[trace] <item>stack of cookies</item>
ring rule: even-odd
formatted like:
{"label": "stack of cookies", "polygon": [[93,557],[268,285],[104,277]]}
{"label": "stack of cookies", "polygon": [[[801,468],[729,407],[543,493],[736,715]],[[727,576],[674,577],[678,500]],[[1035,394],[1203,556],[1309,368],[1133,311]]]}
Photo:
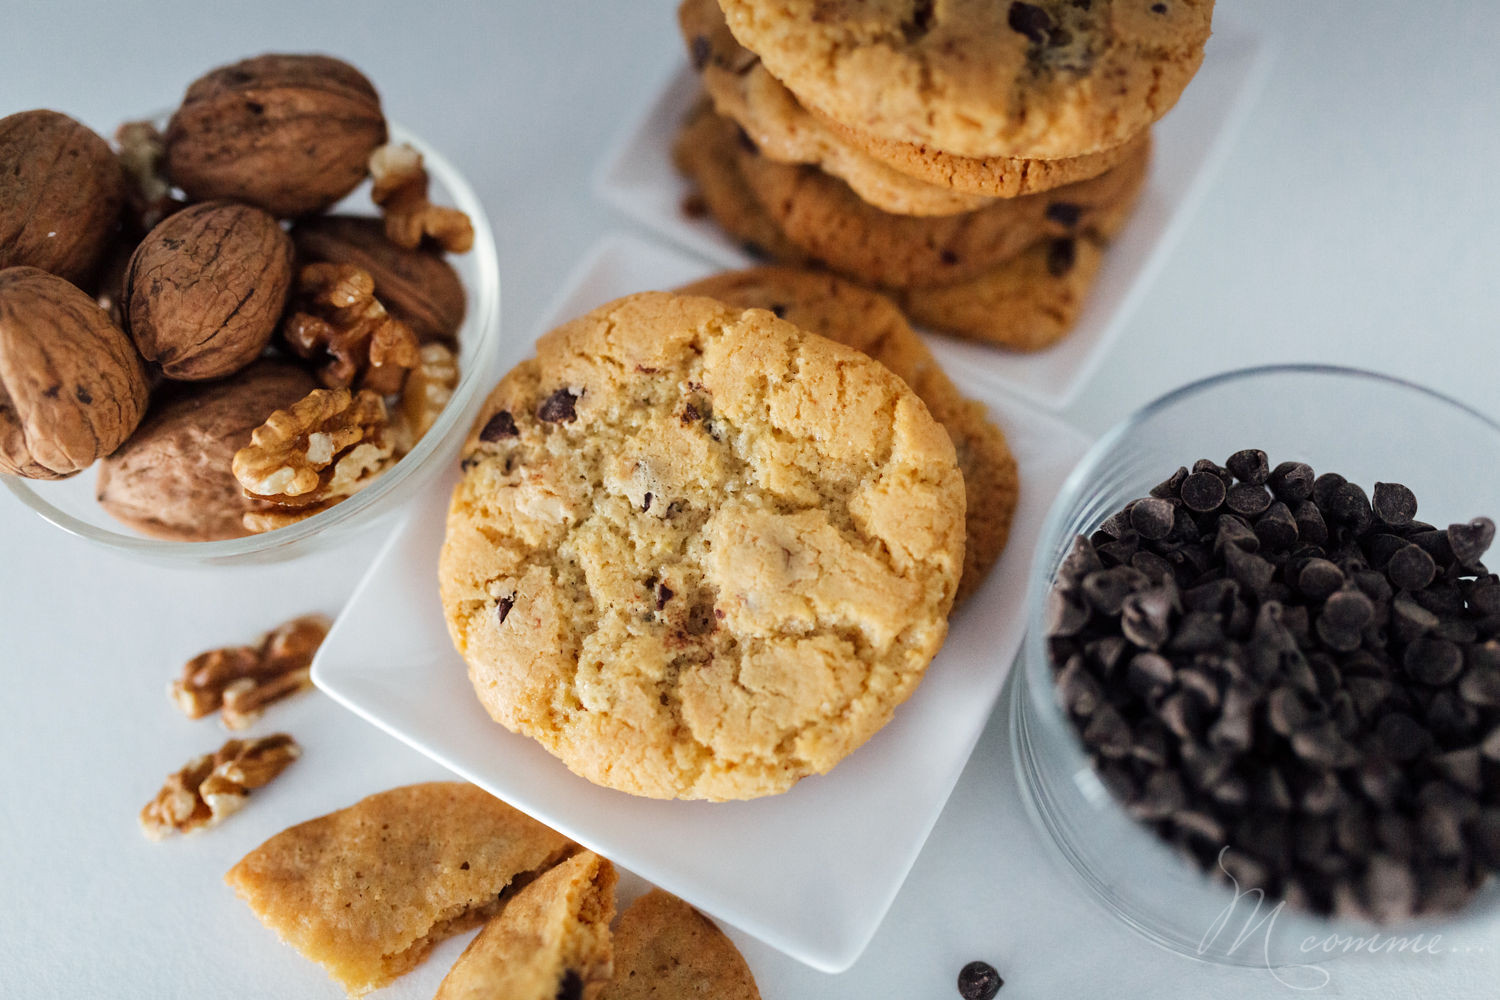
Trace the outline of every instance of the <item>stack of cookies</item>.
{"label": "stack of cookies", "polygon": [[706,93],[677,138],[675,161],[699,189],[690,209],[706,211],[753,252],[787,263],[817,265],[888,293],[917,324],[1016,350],[1042,349],[1069,331],[1097,272],[1105,243],[1123,226],[1143,184],[1150,152],[1149,126],[1171,108],[1200,65],[1214,0],[1043,0],[1037,3],[960,0],[951,3],[835,0],[682,0],[678,20]]}

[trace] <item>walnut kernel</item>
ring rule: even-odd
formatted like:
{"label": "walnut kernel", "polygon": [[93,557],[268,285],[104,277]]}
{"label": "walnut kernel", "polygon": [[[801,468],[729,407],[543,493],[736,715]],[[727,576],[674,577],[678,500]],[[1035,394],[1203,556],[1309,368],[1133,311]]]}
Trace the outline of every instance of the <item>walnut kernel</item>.
{"label": "walnut kernel", "polygon": [[367,389],[352,395],[347,389],[316,390],[286,410],[278,410],[251,434],[251,444],[235,453],[231,468],[248,497],[292,507],[304,507],[353,494],[371,481],[392,462],[393,448],[385,406],[380,396]]}
{"label": "walnut kernel", "polygon": [[196,757],[176,773],[169,775],[155,798],[141,810],[139,819],[145,836],[159,841],[174,832],[189,833],[215,826],[244,805],[250,792],[268,784],[301,755],[301,747],[288,734],[277,734],[263,738],[247,740],[230,739],[217,752]]}
{"label": "walnut kernel", "polygon": [[283,328],[283,337],[295,353],[305,358],[332,357],[318,372],[328,388],[356,387],[387,396],[399,391],[410,369],[418,363],[417,338],[405,324],[390,315],[375,294],[376,288],[370,273],[350,265],[316,263],[303,266],[298,276],[298,296]]}
{"label": "walnut kernel", "polygon": [[457,209],[432,204],[428,198],[428,178],[420,153],[408,144],[387,144],[375,150],[370,158],[369,167],[373,182],[372,200],[384,210],[387,237],[397,246],[415,250],[427,238],[449,252],[464,253],[473,247],[473,227],[467,216]]}
{"label": "walnut kernel", "polygon": [[256,646],[235,646],[205,651],[186,663],[181,677],[172,681],[168,689],[170,699],[190,718],[197,719],[220,709],[222,722],[230,729],[245,729],[271,703],[311,688],[310,669],[313,658],[332,624],[326,616],[315,614],[298,617],[267,633]]}

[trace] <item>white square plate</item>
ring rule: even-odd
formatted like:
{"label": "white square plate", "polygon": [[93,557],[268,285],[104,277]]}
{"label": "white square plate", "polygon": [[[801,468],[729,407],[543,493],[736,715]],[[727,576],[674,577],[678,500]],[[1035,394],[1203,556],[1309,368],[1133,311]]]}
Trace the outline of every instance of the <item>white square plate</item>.
{"label": "white square plate", "polygon": [[[1214,166],[1227,150],[1270,65],[1270,50],[1249,31],[1221,23],[1208,44],[1204,64],[1175,107],[1156,127],[1152,169],[1137,210],[1111,246],[1074,331],[1052,348],[1038,353],[1018,354],[946,337],[929,336],[930,345],[949,370],[971,372],[976,378],[1060,410],[1071,402],[1129,318],[1208,185]],[[594,178],[595,193],[625,214],[727,267],[743,267],[758,262],[708,218],[688,218],[680,208],[690,188],[671,163],[671,149],[680,123],[700,93],[696,74],[684,65],[613,149]]]}
{"label": "white square plate", "polygon": [[[948,641],[915,694],[896,713],[894,721],[827,775],[806,779],[784,795],[738,803],[671,802],[637,798],[577,778],[537,744],[492,723],[472,693],[463,660],[452,650],[437,596],[436,566],[455,469],[425,492],[360,584],[317,657],[312,673],[317,686],[360,715],[492,793],[688,902],[816,968],[835,973],[850,967],[872,937],[941,811],[987,719],[1019,646],[1024,627],[1024,581],[1043,518],[1062,481],[1088,445],[1080,434],[1039,409],[961,380],[960,386],[985,402],[1008,435],[1020,467],[1022,491],[1009,545],[989,581],[953,618]],[[604,238],[576,271],[545,323],[548,327],[626,293],[674,287],[712,272],[713,266],[630,236]]]}

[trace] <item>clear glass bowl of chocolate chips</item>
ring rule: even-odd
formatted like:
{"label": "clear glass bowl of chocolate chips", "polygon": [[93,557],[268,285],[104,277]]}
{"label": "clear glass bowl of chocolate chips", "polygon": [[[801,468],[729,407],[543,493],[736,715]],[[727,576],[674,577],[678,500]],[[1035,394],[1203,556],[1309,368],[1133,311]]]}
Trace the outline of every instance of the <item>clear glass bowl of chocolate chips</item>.
{"label": "clear glass bowl of chocolate chips", "polygon": [[353,67],[327,56],[265,55],[213,70],[190,85],[181,105],[170,113],[120,126],[112,143],[57,111],[27,111],[0,118],[0,410],[0,482],[25,505],[64,530],[130,556],[165,563],[244,563],[287,559],[361,531],[390,514],[450,461],[488,383],[499,346],[499,278],[494,238],[479,199],[462,175],[435,149],[384,117],[375,87]]}
{"label": "clear glass bowl of chocolate chips", "polygon": [[1226,374],[1187,386],[1153,403],[1104,436],[1072,474],[1039,541],[1029,596],[1030,630],[1009,703],[1016,768],[1029,811],[1067,868],[1114,914],[1154,942],[1186,955],[1228,963],[1310,967],[1370,933],[1437,934],[1454,946],[1492,941],[1500,898],[1500,582],[1483,564],[1500,514],[1500,426],[1460,403],[1395,379],[1336,367],[1271,367]]}

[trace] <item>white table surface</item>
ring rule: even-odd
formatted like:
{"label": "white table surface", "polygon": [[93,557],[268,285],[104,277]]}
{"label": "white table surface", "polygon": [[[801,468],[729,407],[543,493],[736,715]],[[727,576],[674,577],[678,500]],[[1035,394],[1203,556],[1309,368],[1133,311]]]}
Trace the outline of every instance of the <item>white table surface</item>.
{"label": "white table surface", "polygon": [[[214,722],[187,723],[167,704],[162,688],[186,656],[209,646],[247,640],[269,623],[314,608],[336,611],[374,552],[375,536],[293,564],[242,571],[167,570],[119,561],[43,524],[7,495],[0,497],[0,627],[4,635],[0,799],[0,997],[338,997],[323,973],[276,942],[218,880],[237,857],[277,830],[395,784],[443,776],[437,767],[315,694],[278,709],[261,727],[290,729],[306,746],[306,757],[218,832],[154,845],[140,837],[134,815],[165,773],[224,737]],[[1235,14],[1274,41],[1278,62],[1238,141],[1133,321],[1067,419],[1096,433],[1155,395],[1196,376],[1241,365],[1285,361],[1343,362],[1393,373],[1445,390],[1499,419],[1500,103],[1500,3],[1249,0]],[[325,50],[351,59],[378,84],[388,111],[448,152],[484,197],[499,234],[509,365],[567,269],[616,218],[590,198],[587,180],[606,148],[681,59],[670,2],[365,4],[48,3],[10,0],[0,23],[0,113],[52,106],[107,132],[123,116],[173,105],[190,79],[214,65],[263,50]],[[1109,919],[1048,862],[1018,803],[1004,729],[997,716],[870,951],[847,975],[827,978],[750,942],[744,948],[766,998],[952,998],[956,969],[976,956],[991,960],[1008,980],[1001,997],[1273,997],[1293,994],[1263,970],[1210,967],[1158,951]],[[1492,929],[1439,954],[1357,956],[1332,962],[1325,994],[1370,998],[1491,996],[1500,977],[1500,933]],[[455,940],[381,997],[428,997],[463,943]],[[1463,442],[1433,442],[1463,461]]]}

